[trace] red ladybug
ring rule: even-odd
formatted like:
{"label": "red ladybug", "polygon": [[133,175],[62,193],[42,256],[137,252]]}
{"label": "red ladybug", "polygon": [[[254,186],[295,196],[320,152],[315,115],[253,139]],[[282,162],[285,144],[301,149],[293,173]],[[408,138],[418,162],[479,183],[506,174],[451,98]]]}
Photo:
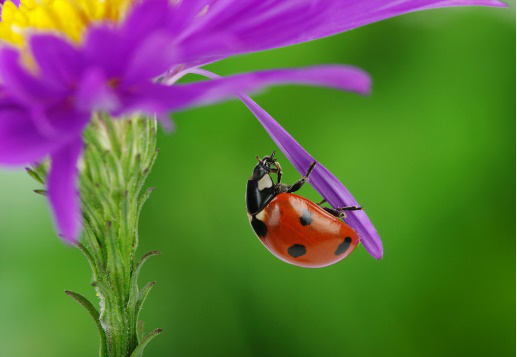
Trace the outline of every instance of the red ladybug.
{"label": "red ladybug", "polygon": [[[325,201],[318,204],[293,193],[300,189],[309,179],[309,175],[317,163],[312,163],[305,176],[290,186],[281,183],[282,170],[279,164],[274,157],[275,151],[270,156],[266,156],[261,160],[257,157],[258,163],[255,167],[252,175],[247,182],[246,201],[248,216],[252,227],[257,236],[270,252],[280,259],[288,263],[302,267],[315,268],[331,265],[347,257],[356,247],[360,240],[358,234],[342,220],[345,210],[358,210],[362,208],[353,206],[336,209],[320,207]],[[273,183],[270,173],[277,174],[277,184]]]}

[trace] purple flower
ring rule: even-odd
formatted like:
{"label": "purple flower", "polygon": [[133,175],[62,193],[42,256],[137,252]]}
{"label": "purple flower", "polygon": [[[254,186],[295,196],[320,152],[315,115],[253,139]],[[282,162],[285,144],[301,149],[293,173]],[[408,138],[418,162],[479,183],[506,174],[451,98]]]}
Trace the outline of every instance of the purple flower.
{"label": "purple flower", "polygon": [[[77,163],[82,147],[81,133],[89,122],[92,112],[104,111],[116,116],[138,112],[156,114],[165,126],[170,125],[169,113],[207,104],[237,96],[248,106],[298,171],[304,173],[314,159],[272,118],[246,95],[268,86],[285,83],[324,86],[365,94],[370,90],[369,77],[359,69],[339,65],[265,71],[242,74],[221,78],[198,68],[203,65],[234,55],[291,45],[331,35],[404,13],[438,7],[469,5],[506,6],[497,0],[410,0],[403,1],[301,0],[295,1],[259,0],[191,0],[172,5],[166,0],[146,0],[132,7],[124,20],[116,25],[107,21],[88,25],[79,44],[74,44],[63,36],[37,31],[27,37],[27,48],[21,50],[5,46],[0,52],[0,164],[17,166],[30,164],[50,156],[51,168],[47,183],[49,198],[58,230],[67,241],[75,242],[80,234],[79,203],[76,191]],[[319,164],[312,175],[310,183],[333,207],[358,204],[338,179]],[[363,211],[349,212],[346,220],[359,234],[367,251],[379,260],[382,256],[382,244],[376,230]],[[208,76],[213,80],[178,85],[174,82],[190,72]],[[28,53],[34,65],[29,69],[25,64]]]}

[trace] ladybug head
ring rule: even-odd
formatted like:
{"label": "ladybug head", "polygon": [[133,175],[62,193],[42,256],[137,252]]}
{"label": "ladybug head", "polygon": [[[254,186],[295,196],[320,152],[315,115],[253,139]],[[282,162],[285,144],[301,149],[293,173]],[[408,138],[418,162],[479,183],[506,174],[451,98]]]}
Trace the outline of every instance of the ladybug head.
{"label": "ladybug head", "polygon": [[278,175],[278,184],[280,181],[281,173],[279,165],[274,157],[275,151],[272,154],[261,159],[257,156],[258,163],[253,170],[252,176],[248,179],[246,193],[246,204],[248,213],[252,215],[257,213],[263,209],[275,196],[277,193],[276,185],[274,184],[270,174],[273,173]]}
{"label": "ladybug head", "polygon": [[255,180],[260,180],[264,175],[268,175],[272,172],[275,173],[278,171],[276,159],[274,158],[276,151],[273,151],[271,155],[266,156],[261,159],[257,156],[258,164],[255,166],[252,177]]}

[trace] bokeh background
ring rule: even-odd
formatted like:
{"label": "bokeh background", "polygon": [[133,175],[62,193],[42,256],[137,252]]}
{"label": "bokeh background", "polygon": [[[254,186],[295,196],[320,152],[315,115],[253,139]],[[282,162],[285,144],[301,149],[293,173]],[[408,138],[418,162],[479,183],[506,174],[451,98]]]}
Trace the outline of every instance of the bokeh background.
{"label": "bokeh background", "polygon": [[[515,356],[515,42],[515,4],[509,9],[470,8],[437,10],[403,16],[312,43],[223,61],[210,68],[223,75],[248,70],[327,63],[354,64],[370,72],[375,82],[370,98],[321,88],[285,87],[272,89],[254,97],[318,159],[343,181],[369,213],[384,241],[385,258],[377,262],[361,246],[345,261],[324,269],[308,270],[288,265],[273,257],[259,242],[249,226],[244,205],[244,185],[255,163],[255,155],[269,154],[276,146],[242,104],[236,101],[176,114],[177,131],[172,135],[159,134],[160,156],[147,184],[158,187],[142,212],[140,254],[155,248],[165,253],[145,265],[140,282],[158,281],[142,311],[147,330],[162,326],[164,332],[147,347],[146,356],[417,356]],[[25,172],[0,170],[0,357],[96,357],[98,340],[93,322],[79,305],[62,292],[69,288],[94,299],[88,264],[78,250],[67,247],[55,236],[44,198],[31,192],[35,185]],[[300,176],[281,155],[287,183]],[[301,193],[315,200],[319,196],[308,186]]]}

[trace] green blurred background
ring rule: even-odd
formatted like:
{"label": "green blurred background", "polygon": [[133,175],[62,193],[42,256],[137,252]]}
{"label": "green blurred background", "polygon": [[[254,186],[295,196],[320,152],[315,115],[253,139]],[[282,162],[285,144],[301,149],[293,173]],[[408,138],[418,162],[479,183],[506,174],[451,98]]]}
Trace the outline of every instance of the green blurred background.
{"label": "green blurred background", "polygon": [[[255,97],[308,151],[338,176],[366,209],[384,241],[385,257],[379,262],[369,256],[361,245],[346,261],[324,269],[308,270],[288,265],[273,257],[260,243],[249,226],[244,205],[244,185],[255,163],[255,155],[266,155],[276,147],[250,113],[237,101],[176,114],[177,132],[172,135],[159,134],[160,156],[147,184],[158,187],[142,213],[140,254],[155,248],[165,253],[145,265],[140,282],[158,281],[142,311],[147,331],[160,326],[165,331],[148,346],[145,356],[415,356],[515,356],[515,25],[515,4],[509,9],[472,8],[436,10],[403,16],[312,43],[230,59],[209,67],[221,75],[258,69],[328,63],[354,64],[368,71],[375,81],[372,95],[367,98],[327,89],[300,87],[273,88]],[[1,170],[0,181],[0,357],[96,357],[98,340],[95,328],[87,313],[62,291],[69,288],[94,299],[88,264],[79,251],[65,246],[54,234],[45,200],[30,191],[36,186],[25,172]],[[299,173],[280,155],[286,182],[297,180]],[[301,193],[315,200],[320,197],[308,186]]]}

